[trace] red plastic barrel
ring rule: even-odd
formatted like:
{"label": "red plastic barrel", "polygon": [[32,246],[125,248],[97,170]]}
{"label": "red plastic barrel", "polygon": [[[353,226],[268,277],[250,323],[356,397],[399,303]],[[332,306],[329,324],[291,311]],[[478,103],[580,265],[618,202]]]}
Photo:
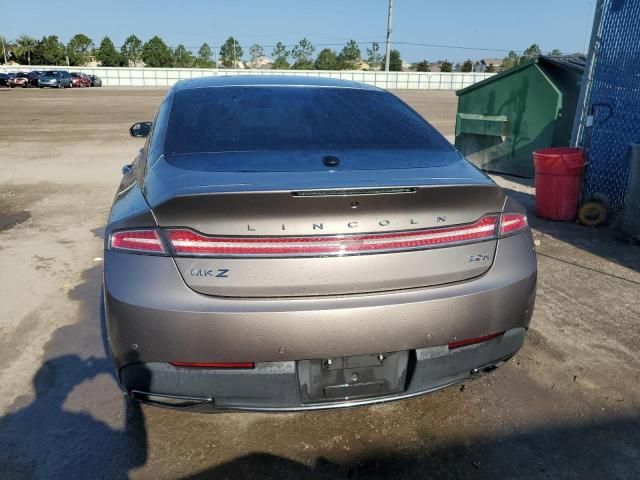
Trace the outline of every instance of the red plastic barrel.
{"label": "red plastic barrel", "polygon": [[535,169],[536,207],[536,215],[542,218],[554,220],[571,220],[576,217],[581,176],[585,165],[583,150],[576,148],[560,147],[537,150],[533,153]]}

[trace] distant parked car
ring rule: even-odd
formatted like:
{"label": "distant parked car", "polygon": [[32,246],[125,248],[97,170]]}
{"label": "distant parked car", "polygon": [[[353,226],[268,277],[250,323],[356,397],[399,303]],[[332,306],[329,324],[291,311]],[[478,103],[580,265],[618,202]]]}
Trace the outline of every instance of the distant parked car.
{"label": "distant parked car", "polygon": [[9,86],[8,83],[10,77],[9,75],[4,73],[0,73],[0,87],[7,87]]}
{"label": "distant parked car", "polygon": [[30,84],[33,88],[38,86],[38,81],[39,77],[46,71],[38,70],[34,70],[30,72],[29,73],[29,78]]}
{"label": "distant parked car", "polygon": [[49,71],[44,73],[39,77],[38,82],[38,86],[41,88],[47,87],[56,88],[66,88],[71,86],[71,76],[69,72],[64,70],[62,71]]}
{"label": "distant parked car", "polygon": [[71,80],[70,87],[90,87],[90,81],[87,75],[79,72],[70,72]]}
{"label": "distant parked car", "polygon": [[30,72],[19,72],[12,78],[10,78],[8,82],[10,87],[13,88],[18,87],[27,88],[31,86],[30,79]]}
{"label": "distant parked car", "polygon": [[102,81],[98,76],[94,75],[88,75],[89,78],[91,82],[91,87],[101,87],[102,85]]}

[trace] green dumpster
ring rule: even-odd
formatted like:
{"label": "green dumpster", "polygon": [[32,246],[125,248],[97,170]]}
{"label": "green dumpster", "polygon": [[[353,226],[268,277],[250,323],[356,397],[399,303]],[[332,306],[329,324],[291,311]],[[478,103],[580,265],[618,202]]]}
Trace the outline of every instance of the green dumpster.
{"label": "green dumpster", "polygon": [[534,150],[548,147],[569,145],[573,123],[585,61],[582,55],[553,57],[541,56],[457,92],[458,100],[458,110],[456,120],[455,145],[471,162],[486,171],[532,178],[534,174],[532,154]]}

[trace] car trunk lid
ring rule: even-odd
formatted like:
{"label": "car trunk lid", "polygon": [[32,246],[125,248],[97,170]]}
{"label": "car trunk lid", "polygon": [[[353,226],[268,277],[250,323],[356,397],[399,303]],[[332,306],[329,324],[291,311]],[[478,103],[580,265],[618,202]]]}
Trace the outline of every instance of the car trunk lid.
{"label": "car trunk lid", "polygon": [[[481,275],[491,267],[497,243],[495,229],[505,198],[501,189],[464,162],[438,162],[428,168],[404,168],[330,172],[325,169],[314,172],[203,171],[178,168],[162,160],[153,169],[158,179],[171,179],[159,189],[157,180],[146,192],[158,224],[173,241],[175,261],[186,283],[199,293],[230,297],[289,297],[355,294],[423,287],[467,280]],[[488,233],[474,237],[477,228]]]}

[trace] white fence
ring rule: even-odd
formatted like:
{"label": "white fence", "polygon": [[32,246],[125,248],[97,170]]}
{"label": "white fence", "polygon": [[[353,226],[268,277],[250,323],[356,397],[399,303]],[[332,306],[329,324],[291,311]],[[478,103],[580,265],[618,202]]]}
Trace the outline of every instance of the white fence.
{"label": "white fence", "polygon": [[442,90],[458,90],[495,75],[491,73],[445,73],[423,72],[343,71],[295,70],[257,70],[223,69],[173,68],[147,68],[103,67],[58,67],[46,66],[18,67],[10,67],[0,67],[0,72],[13,72],[20,71],[62,69],[96,75],[102,79],[104,86],[141,87],[163,87],[172,85],[179,80],[207,76],[250,75],[288,75],[326,77],[360,82],[386,89],[419,89]]}

